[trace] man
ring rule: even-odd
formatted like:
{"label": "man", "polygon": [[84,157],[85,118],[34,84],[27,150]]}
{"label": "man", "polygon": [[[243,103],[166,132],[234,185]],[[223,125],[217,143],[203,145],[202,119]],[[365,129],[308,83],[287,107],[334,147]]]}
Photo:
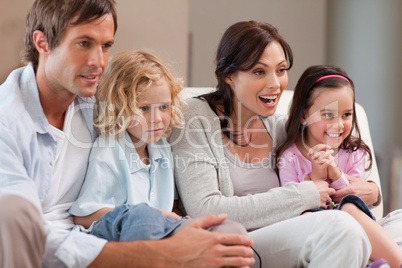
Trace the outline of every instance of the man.
{"label": "man", "polygon": [[175,236],[157,241],[111,242],[74,230],[72,217],[67,211],[78,195],[86,170],[90,148],[95,135],[92,125],[92,110],[97,84],[106,66],[117,27],[117,19],[114,0],[35,0],[27,19],[24,58],[30,64],[12,72],[5,83],[0,86],[0,206],[0,264],[9,267],[84,267],[111,266],[115,267],[142,266],[153,267],[162,265],[170,267],[231,266],[248,266],[254,263],[251,238],[235,234],[208,233],[205,228],[225,221],[225,215],[212,215],[192,221]]}

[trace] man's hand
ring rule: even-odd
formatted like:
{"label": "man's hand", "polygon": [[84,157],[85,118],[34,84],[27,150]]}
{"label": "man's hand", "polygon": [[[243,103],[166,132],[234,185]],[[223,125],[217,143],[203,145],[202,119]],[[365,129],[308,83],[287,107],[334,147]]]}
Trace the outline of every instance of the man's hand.
{"label": "man's hand", "polygon": [[251,248],[252,242],[251,238],[238,234],[221,233],[206,231],[205,228],[222,223],[226,219],[226,215],[211,215],[192,220],[191,222],[175,235],[169,239],[165,239],[166,244],[164,252],[165,258],[170,259],[175,263],[172,267],[222,267],[226,266],[239,267],[247,267],[254,264],[253,251]]}
{"label": "man's hand", "polygon": [[333,201],[337,203],[345,196],[349,194],[355,195],[361,198],[367,205],[371,205],[377,202],[379,195],[379,191],[378,187],[375,183],[366,181],[356,178],[350,176],[346,174],[345,175],[349,181],[349,185],[341,189],[336,191],[332,196]]}
{"label": "man's hand", "polygon": [[179,267],[223,267],[227,266],[236,267],[247,267],[254,264],[253,251],[250,246],[254,243],[250,237],[238,234],[211,232],[204,229],[221,223],[226,219],[226,215],[211,215],[193,220],[186,225],[181,231],[171,237],[159,240],[145,241],[119,242],[108,242],[98,256],[89,267],[170,267],[174,268]]}

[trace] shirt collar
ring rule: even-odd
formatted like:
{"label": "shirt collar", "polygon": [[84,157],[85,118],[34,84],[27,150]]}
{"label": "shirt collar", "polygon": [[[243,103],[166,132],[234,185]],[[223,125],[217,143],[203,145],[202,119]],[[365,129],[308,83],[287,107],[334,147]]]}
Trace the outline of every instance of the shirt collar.
{"label": "shirt collar", "polygon": [[[41,134],[50,133],[50,126],[41,106],[36,79],[35,73],[33,68],[32,63],[29,63],[23,71],[20,81],[20,85],[22,96],[25,106],[33,121],[37,132]],[[96,135],[92,122],[93,118],[93,108],[95,101],[95,97],[86,98],[82,98],[77,96],[74,101],[75,105],[79,105],[80,110],[84,117],[90,132],[93,141]]]}
{"label": "shirt collar", "polygon": [[50,128],[46,117],[43,111],[40,101],[39,97],[38,88],[36,82],[35,72],[31,63],[29,63],[23,71],[21,77],[19,86],[21,90],[23,100],[26,108],[32,119],[34,123],[35,129],[37,132],[42,134],[50,132]]}
{"label": "shirt collar", "polygon": [[[120,145],[124,150],[127,161],[132,162],[128,165],[130,166],[130,171],[133,173],[146,168],[146,165],[139,159],[135,148],[127,131],[125,131],[124,137],[119,140]],[[151,165],[151,166],[155,166],[152,163],[165,161],[160,147],[160,140],[156,143],[151,143],[147,145],[147,148]],[[137,157],[130,157],[134,155]]]}

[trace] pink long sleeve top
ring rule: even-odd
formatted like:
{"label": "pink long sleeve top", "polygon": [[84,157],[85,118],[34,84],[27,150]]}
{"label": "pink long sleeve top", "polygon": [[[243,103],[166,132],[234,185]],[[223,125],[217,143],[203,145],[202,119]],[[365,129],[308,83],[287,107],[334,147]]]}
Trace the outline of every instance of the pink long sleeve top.
{"label": "pink long sleeve top", "polygon": [[[286,149],[278,161],[280,184],[282,186],[290,182],[300,182],[304,181],[304,177],[311,174],[312,168],[311,162],[306,158],[304,157],[295,144]],[[342,172],[342,174],[340,178],[334,182],[330,183],[330,187],[338,190],[350,184],[344,174],[360,179],[364,179],[365,167],[365,158],[366,154],[364,150],[359,150],[352,152],[346,150],[340,149],[338,153],[335,156],[335,162],[337,166]]]}

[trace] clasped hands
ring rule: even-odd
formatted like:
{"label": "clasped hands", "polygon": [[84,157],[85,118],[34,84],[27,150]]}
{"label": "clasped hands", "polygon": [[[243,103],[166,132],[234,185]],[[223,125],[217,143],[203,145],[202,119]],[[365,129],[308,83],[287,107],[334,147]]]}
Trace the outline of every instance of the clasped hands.
{"label": "clasped hands", "polygon": [[379,197],[379,191],[378,187],[375,183],[352,177],[347,174],[344,174],[349,181],[349,185],[341,189],[337,190],[329,187],[329,183],[337,180],[342,176],[342,171],[337,166],[334,160],[333,153],[334,152],[327,144],[318,144],[310,149],[307,155],[312,164],[312,172],[310,176],[306,176],[305,180],[310,180],[314,182],[320,194],[320,206],[324,208],[332,202],[339,203],[341,199],[347,195],[352,194],[360,197],[367,205],[371,205],[377,202]]}

